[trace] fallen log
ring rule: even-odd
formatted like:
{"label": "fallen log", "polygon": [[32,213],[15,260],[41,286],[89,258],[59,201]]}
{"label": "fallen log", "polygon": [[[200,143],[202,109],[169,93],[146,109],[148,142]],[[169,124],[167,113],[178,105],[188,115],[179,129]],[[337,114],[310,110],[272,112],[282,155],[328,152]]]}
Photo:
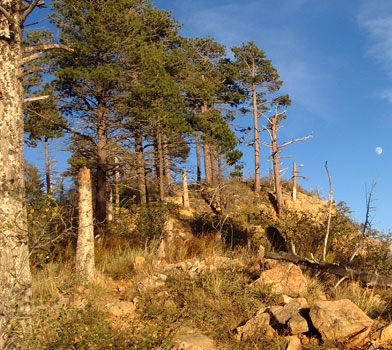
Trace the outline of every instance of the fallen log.
{"label": "fallen log", "polygon": [[305,258],[295,254],[280,251],[282,252],[265,252],[264,257],[268,259],[288,261],[293,263],[297,265],[304,265],[313,269],[316,269],[320,271],[329,273],[340,277],[344,277],[351,280],[355,280],[364,283],[368,286],[376,286],[388,288],[392,287],[392,277],[382,276],[375,273],[374,274],[355,270],[339,265],[331,263],[325,262],[319,262]]}

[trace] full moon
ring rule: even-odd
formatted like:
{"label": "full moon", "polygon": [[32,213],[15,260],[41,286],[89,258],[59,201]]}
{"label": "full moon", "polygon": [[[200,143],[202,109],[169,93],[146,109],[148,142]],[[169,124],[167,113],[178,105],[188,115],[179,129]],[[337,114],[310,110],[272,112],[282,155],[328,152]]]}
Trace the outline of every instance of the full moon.
{"label": "full moon", "polygon": [[376,147],[376,149],[375,150],[378,155],[381,155],[383,151],[384,150],[380,147]]}

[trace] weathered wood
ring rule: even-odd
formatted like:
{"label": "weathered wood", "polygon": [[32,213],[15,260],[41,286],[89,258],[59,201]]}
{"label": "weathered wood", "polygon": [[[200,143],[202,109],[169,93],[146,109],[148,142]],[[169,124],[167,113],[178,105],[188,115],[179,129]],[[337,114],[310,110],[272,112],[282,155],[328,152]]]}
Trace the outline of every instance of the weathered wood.
{"label": "weathered wood", "polygon": [[24,203],[25,188],[24,183],[23,126],[23,89],[22,82],[19,78],[22,73],[23,45],[22,18],[24,2],[15,0],[2,0],[0,4],[0,139],[0,276],[0,348],[5,347],[8,341],[8,336],[12,321],[29,318],[31,308],[31,276],[29,263],[27,219]]}
{"label": "weathered wood", "polygon": [[341,277],[344,277],[351,280],[356,280],[366,284],[366,285],[384,287],[388,288],[392,287],[392,278],[388,277],[355,270],[339,265],[326,262],[319,262],[308,259],[291,253],[281,252],[276,253],[274,252],[265,252],[265,258],[270,259],[288,261],[298,265],[301,264],[314,269]]}
{"label": "weathered wood", "polygon": [[190,208],[189,197],[187,179],[187,175],[186,170],[183,170],[182,174],[183,190],[183,206],[185,209],[189,209]]}
{"label": "weathered wood", "polygon": [[95,272],[94,249],[94,236],[93,213],[92,203],[91,174],[89,168],[84,167],[80,170],[79,177],[79,217],[78,236],[76,254],[76,269],[82,281],[91,281],[94,277]]}

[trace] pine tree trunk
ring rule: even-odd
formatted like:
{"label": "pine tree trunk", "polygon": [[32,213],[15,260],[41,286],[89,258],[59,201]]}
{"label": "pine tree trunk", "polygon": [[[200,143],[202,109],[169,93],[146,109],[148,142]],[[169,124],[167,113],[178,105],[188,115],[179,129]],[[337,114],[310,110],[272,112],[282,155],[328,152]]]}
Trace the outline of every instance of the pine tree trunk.
{"label": "pine tree trunk", "polygon": [[283,218],[283,206],[284,208],[282,190],[280,175],[280,171],[279,156],[280,150],[277,144],[277,124],[276,126],[277,121],[274,119],[272,119],[271,135],[272,137],[271,141],[272,145],[272,157],[274,176],[275,188],[275,192],[277,208],[277,213],[279,218]]}
{"label": "pine tree trunk", "polygon": [[79,177],[79,219],[78,234],[76,254],[76,269],[81,281],[91,282],[95,275],[94,244],[94,234],[93,215],[92,202],[91,175],[90,170],[84,167],[80,170]]}
{"label": "pine tree trunk", "polygon": [[45,168],[46,182],[47,194],[51,194],[52,193],[51,188],[51,175],[50,164],[49,153],[48,138],[46,138],[44,139],[45,151]]}
{"label": "pine tree trunk", "polygon": [[201,165],[200,146],[200,139],[199,132],[197,131],[195,131],[195,135],[196,151],[197,169],[197,182],[201,183]]}
{"label": "pine tree trunk", "polygon": [[135,135],[135,150],[137,157],[137,170],[138,186],[140,202],[143,206],[147,203],[146,190],[145,163],[145,162],[143,150],[143,141],[142,134],[138,131]]}
{"label": "pine tree trunk", "polygon": [[183,206],[185,209],[189,209],[190,208],[189,197],[188,186],[187,181],[187,177],[186,170],[183,170],[182,174],[183,192]]}
{"label": "pine tree trunk", "polygon": [[107,129],[105,117],[103,110],[98,112],[99,126],[97,132],[98,137],[97,148],[97,172],[96,195],[96,212],[97,234],[102,234],[105,232],[107,217],[108,188],[107,179],[108,162],[107,139]]}
{"label": "pine tree trunk", "polygon": [[110,186],[110,182],[108,182],[109,184],[108,188],[109,190],[109,198],[107,204],[107,222],[110,223],[113,221],[113,190],[111,184]]}
{"label": "pine tree trunk", "polygon": [[217,154],[218,164],[218,180],[220,184],[223,180],[223,171],[222,156],[220,152],[218,150]]}
{"label": "pine tree trunk", "polygon": [[203,147],[204,159],[205,177],[205,182],[210,185],[212,183],[211,178],[211,170],[210,155],[210,151],[208,143],[204,139]]}
{"label": "pine tree trunk", "polygon": [[114,195],[115,211],[118,215],[118,213],[120,206],[120,193],[119,189],[120,179],[119,162],[118,157],[115,157],[114,160],[115,164],[114,179]]}
{"label": "pine tree trunk", "polygon": [[211,167],[211,171],[212,179],[211,177],[212,185],[215,186],[218,182],[218,175],[217,156],[217,148],[215,145],[211,145],[210,148],[210,153]]}
{"label": "pine tree trunk", "polygon": [[20,77],[22,72],[21,68],[22,62],[22,34],[20,14],[23,1],[5,0],[0,3],[8,11],[16,24],[10,32],[8,22],[0,13],[0,115],[0,253],[0,348],[6,347],[7,335],[13,321],[22,318],[26,320],[29,316],[31,311],[31,276],[29,260],[26,214],[24,203],[24,166],[23,137],[23,89]]}
{"label": "pine tree trunk", "polygon": [[294,161],[293,163],[293,184],[292,195],[293,201],[296,201],[297,197],[297,184],[298,168],[296,163]]}
{"label": "pine tree trunk", "polygon": [[164,168],[164,173],[165,183],[166,185],[170,185],[172,183],[172,179],[170,169],[169,151],[168,148],[167,137],[164,135],[162,135],[162,146],[163,150]]}
{"label": "pine tree trunk", "polygon": [[259,137],[258,122],[258,118],[257,97],[256,84],[253,84],[252,93],[253,110],[254,132],[254,139],[255,161],[255,168],[254,191],[256,192],[260,192],[260,154]]}
{"label": "pine tree trunk", "polygon": [[160,201],[164,201],[165,197],[164,173],[163,170],[164,163],[163,158],[162,139],[162,135],[158,130],[157,135],[157,149],[158,155],[159,175],[159,189]]}

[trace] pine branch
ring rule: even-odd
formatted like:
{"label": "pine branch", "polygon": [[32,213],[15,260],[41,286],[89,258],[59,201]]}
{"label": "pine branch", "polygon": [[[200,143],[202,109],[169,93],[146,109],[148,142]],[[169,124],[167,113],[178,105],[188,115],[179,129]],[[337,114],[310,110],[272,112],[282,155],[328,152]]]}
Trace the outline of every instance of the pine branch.
{"label": "pine branch", "polygon": [[41,7],[45,6],[45,1],[41,0],[33,0],[28,6],[24,12],[22,16],[22,23],[24,23],[27,18],[34,9],[36,6]]}
{"label": "pine branch", "polygon": [[62,49],[73,53],[73,49],[65,45],[57,44],[47,44],[45,45],[41,45],[26,47],[24,48],[24,52],[26,53],[34,51],[39,50],[39,52],[27,56],[22,59],[22,64],[24,64],[32,61],[38,58],[42,55],[44,51],[47,51],[55,49]]}
{"label": "pine branch", "polygon": [[15,22],[13,18],[9,12],[5,9],[3,8],[5,7],[0,6],[0,11],[8,21],[11,26],[15,25]]}
{"label": "pine branch", "polygon": [[39,96],[27,98],[25,98],[23,102],[26,103],[42,100],[46,99],[50,97],[50,95],[42,95],[44,96]]}

